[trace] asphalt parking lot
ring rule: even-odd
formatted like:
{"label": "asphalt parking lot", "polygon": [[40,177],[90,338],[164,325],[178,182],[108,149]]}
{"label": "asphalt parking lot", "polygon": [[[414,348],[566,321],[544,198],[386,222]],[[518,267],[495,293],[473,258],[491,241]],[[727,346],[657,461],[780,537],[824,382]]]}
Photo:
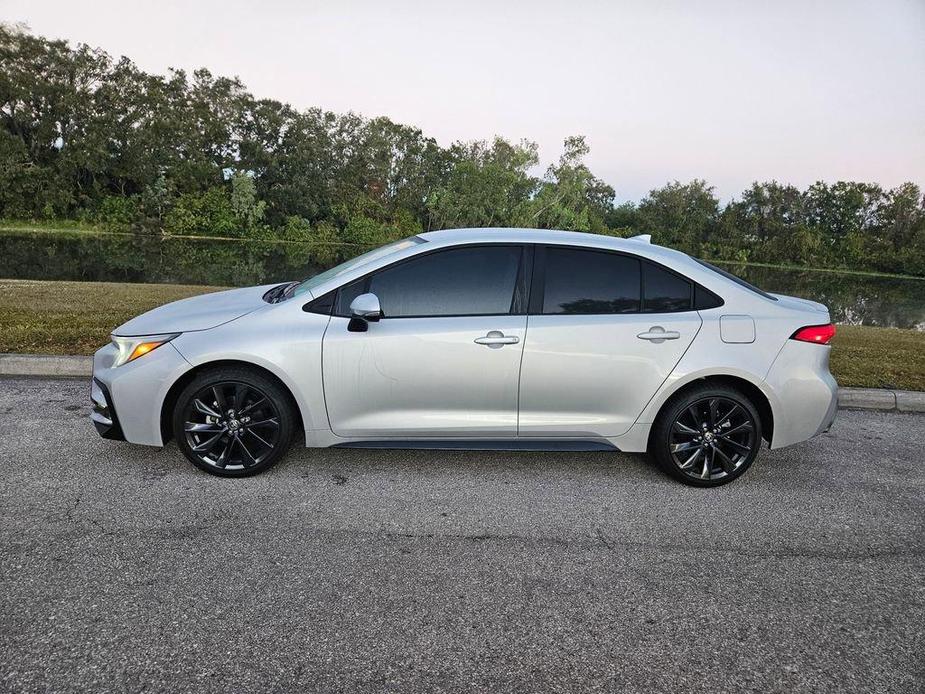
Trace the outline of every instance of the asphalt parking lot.
{"label": "asphalt parking lot", "polygon": [[807,444],[763,454],[744,478],[721,489],[697,491],[667,479],[639,456],[598,453],[476,453],[294,449],[288,460],[262,477],[224,481],[196,471],[172,446],[162,451],[100,440],[89,425],[86,382],[0,379],[0,688],[4,691],[338,691],[911,692],[925,689],[925,416],[842,411],[832,432]]}

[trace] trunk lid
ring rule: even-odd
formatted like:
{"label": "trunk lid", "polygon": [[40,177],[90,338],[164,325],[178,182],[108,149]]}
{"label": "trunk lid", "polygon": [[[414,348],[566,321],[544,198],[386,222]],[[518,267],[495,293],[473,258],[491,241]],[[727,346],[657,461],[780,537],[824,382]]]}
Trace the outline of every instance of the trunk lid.
{"label": "trunk lid", "polygon": [[[770,294],[777,299],[780,306],[786,308],[811,312],[822,314],[827,318],[830,310],[823,304],[811,300],[780,294]],[[820,315],[820,318],[824,317]]]}

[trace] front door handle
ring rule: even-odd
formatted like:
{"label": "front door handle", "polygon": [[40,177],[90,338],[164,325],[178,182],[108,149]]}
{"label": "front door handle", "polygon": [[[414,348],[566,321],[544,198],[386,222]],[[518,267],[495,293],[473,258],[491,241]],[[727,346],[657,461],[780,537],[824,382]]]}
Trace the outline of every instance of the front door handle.
{"label": "front door handle", "polygon": [[641,333],[636,336],[640,339],[647,340],[658,345],[666,340],[680,339],[680,333],[676,331],[667,331],[661,326],[652,326],[648,331]]}
{"label": "front door handle", "polygon": [[515,344],[519,342],[519,337],[515,336],[506,336],[500,331],[488,331],[486,336],[474,339],[474,343],[487,346],[493,349],[497,349],[507,344]]}

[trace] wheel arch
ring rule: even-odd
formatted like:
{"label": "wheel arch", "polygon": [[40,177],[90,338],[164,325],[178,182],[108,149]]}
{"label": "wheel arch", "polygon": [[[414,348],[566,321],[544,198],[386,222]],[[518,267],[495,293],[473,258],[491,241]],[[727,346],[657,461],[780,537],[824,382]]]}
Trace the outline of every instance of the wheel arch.
{"label": "wheel arch", "polygon": [[[774,424],[774,410],[770,400],[765,392],[755,383],[743,377],[731,374],[721,373],[716,374],[712,373],[702,375],[685,382],[675,389],[662,401],[652,421],[654,422],[671,403],[691,390],[705,384],[725,385],[741,391],[752,403],[758,412],[761,422],[762,436],[769,444],[773,440]],[[650,427],[650,438],[655,427]]]}
{"label": "wheel arch", "polygon": [[161,405],[160,418],[161,441],[165,444],[173,438],[172,423],[172,416],[179,396],[185,387],[201,373],[217,368],[230,367],[245,368],[253,371],[277,383],[288,396],[290,404],[297,416],[300,426],[304,428],[305,415],[298,401],[289,385],[273,371],[263,366],[248,361],[233,359],[220,359],[222,360],[209,361],[198,364],[181,374],[169,388]]}

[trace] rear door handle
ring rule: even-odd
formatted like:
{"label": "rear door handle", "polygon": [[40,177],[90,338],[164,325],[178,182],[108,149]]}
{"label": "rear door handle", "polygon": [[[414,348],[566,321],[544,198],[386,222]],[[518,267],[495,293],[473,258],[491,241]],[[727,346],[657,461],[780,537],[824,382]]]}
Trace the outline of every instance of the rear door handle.
{"label": "rear door handle", "polygon": [[652,342],[656,344],[662,343],[666,340],[680,339],[680,333],[676,331],[667,331],[661,326],[653,326],[647,331],[637,335],[638,338]]}
{"label": "rear door handle", "polygon": [[500,331],[489,331],[486,336],[474,339],[474,343],[487,346],[490,348],[496,349],[508,344],[515,344],[519,342],[519,337],[515,336],[506,336]]}

